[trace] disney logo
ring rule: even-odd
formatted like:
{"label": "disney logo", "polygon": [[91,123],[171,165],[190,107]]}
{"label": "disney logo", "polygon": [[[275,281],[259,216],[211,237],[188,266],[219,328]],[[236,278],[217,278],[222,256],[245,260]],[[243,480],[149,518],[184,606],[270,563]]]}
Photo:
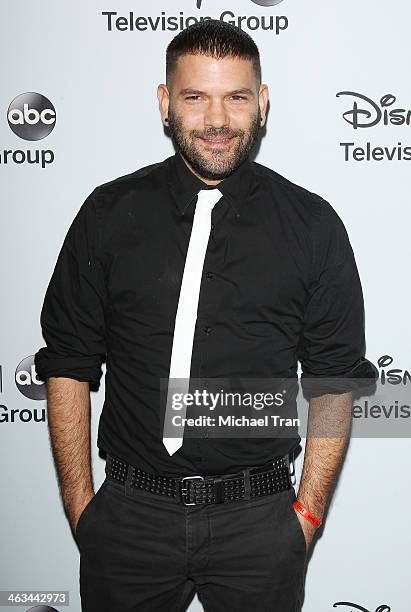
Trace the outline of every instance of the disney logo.
{"label": "disney logo", "polygon": [[[372,612],[372,611],[358,604],[343,601],[341,602],[335,602],[332,607],[343,606],[350,607],[352,612],[352,610],[358,610],[362,612]],[[384,604],[379,606],[375,609],[375,612],[389,612],[391,611],[391,607],[387,605]]]}
{"label": "disney logo", "polygon": [[381,368],[380,376],[380,380],[382,385],[386,384],[386,383],[394,385],[402,384],[406,385],[406,384],[411,382],[411,375],[409,371],[398,368],[394,368],[387,370],[385,369],[393,363],[393,357],[386,355],[382,355],[378,360],[378,367]]}
{"label": "disney logo", "polygon": [[391,94],[387,94],[381,97],[380,102],[376,102],[366,96],[359,93],[348,91],[341,91],[336,94],[336,97],[346,96],[350,96],[354,98],[353,106],[351,110],[344,112],[342,116],[346,122],[353,126],[353,129],[373,127],[382,122],[385,127],[390,124],[395,125],[405,125],[409,126],[411,123],[411,109],[397,108],[391,108],[396,101],[396,97]]}

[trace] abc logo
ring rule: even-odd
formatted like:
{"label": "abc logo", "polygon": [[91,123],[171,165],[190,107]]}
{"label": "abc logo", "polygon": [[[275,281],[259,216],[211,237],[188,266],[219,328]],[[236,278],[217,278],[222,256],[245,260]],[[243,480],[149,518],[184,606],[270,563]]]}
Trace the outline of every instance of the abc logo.
{"label": "abc logo", "polygon": [[41,605],[33,607],[32,607],[27,610],[27,612],[59,612],[53,607],[52,607],[45,605]]}
{"label": "abc logo", "polygon": [[[266,7],[268,7],[276,5],[283,1],[284,0],[250,0],[253,2],[258,5]],[[202,0],[197,0],[197,8],[199,8],[200,9],[202,4]]]}
{"label": "abc logo", "polygon": [[40,94],[32,92],[26,92],[16,97],[11,103],[8,110],[7,115],[8,122],[11,129],[17,136],[25,140],[32,141],[41,140],[50,134],[54,128],[56,121],[56,112],[52,103],[44,96]]}
{"label": "abc logo", "polygon": [[281,0],[252,0],[255,4],[266,7],[273,6],[278,4],[283,1]]}
{"label": "abc logo", "polygon": [[22,360],[18,365],[15,372],[15,382],[18,389],[25,397],[34,400],[41,400],[46,399],[46,384],[38,378],[35,368],[34,361],[34,356],[30,355]]}

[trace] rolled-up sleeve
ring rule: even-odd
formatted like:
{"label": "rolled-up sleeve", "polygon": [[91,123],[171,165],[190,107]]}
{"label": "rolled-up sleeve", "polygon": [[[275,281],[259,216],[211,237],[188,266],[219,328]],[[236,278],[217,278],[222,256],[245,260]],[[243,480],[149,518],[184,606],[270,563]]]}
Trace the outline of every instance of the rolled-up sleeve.
{"label": "rolled-up sleeve", "polygon": [[40,317],[41,328],[46,345],[38,350],[34,357],[35,370],[39,378],[44,381],[49,377],[66,377],[88,382],[93,390],[98,389],[102,373],[102,365],[106,356],[105,325],[106,290],[103,270],[98,256],[101,240],[103,214],[98,198],[98,187],[85,200],[71,224],[66,235],[46,291]]}
{"label": "rolled-up sleeve", "polygon": [[[336,212],[329,203],[323,200],[313,228],[312,238],[313,242],[312,274],[306,307],[304,324],[298,348],[298,355],[302,368],[301,384],[309,396],[317,395],[332,390],[341,392],[351,390],[355,380],[371,379],[371,383],[378,375],[378,370],[365,356],[364,306],[362,289],[354,255],[344,224]],[[334,380],[330,388],[321,381],[325,377]]]}

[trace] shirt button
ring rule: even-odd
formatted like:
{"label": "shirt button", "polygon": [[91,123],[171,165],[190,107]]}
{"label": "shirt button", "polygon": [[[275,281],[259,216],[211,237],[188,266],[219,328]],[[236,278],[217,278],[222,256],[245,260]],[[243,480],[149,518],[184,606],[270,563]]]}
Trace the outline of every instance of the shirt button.
{"label": "shirt button", "polygon": [[211,230],[214,230],[215,228],[215,224],[213,223],[211,223]]}
{"label": "shirt button", "polygon": [[211,333],[212,329],[210,326],[206,326],[205,328],[204,326],[204,331],[207,335]]}
{"label": "shirt button", "polygon": [[209,271],[206,274],[207,278],[209,279],[213,279],[213,273]]}

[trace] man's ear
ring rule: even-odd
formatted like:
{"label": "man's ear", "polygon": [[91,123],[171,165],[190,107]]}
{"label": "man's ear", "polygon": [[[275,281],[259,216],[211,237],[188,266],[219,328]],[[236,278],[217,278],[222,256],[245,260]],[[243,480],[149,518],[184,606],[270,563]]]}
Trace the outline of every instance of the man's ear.
{"label": "man's ear", "polygon": [[159,84],[157,90],[157,96],[159,104],[159,109],[163,124],[167,127],[168,123],[168,119],[169,97],[169,93],[168,88],[166,84]]}
{"label": "man's ear", "polygon": [[260,122],[260,126],[264,125],[266,118],[269,95],[268,87],[265,83],[260,86],[259,97],[259,110]]}

